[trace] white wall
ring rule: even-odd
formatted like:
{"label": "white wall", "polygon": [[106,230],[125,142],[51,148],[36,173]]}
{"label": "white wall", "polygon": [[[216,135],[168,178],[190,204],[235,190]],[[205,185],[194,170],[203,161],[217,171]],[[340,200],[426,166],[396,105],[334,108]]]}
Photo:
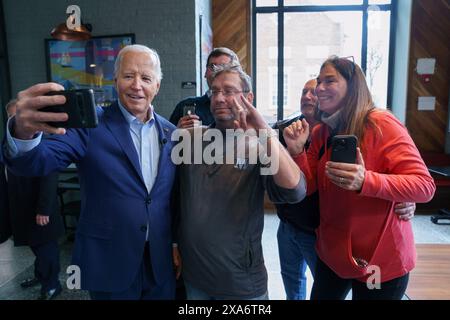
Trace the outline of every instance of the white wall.
{"label": "white wall", "polygon": [[[197,52],[196,61],[197,77],[196,81],[197,85],[196,89],[197,95],[203,95],[206,90],[208,89],[206,81],[204,78],[205,65],[204,61],[200,61],[200,53],[201,49],[200,44],[202,40],[200,37],[200,16],[202,16],[202,28],[201,32],[204,34],[206,33],[205,26],[209,26],[211,33],[212,27],[212,0],[196,0],[196,34]],[[206,53],[202,51],[202,55],[206,55]]]}
{"label": "white wall", "polygon": [[397,21],[397,26],[395,32],[395,60],[394,65],[393,88],[392,110],[396,117],[403,123],[405,123],[406,117],[407,98],[408,88],[408,73],[410,45],[410,28],[411,24],[412,0],[398,0]]}

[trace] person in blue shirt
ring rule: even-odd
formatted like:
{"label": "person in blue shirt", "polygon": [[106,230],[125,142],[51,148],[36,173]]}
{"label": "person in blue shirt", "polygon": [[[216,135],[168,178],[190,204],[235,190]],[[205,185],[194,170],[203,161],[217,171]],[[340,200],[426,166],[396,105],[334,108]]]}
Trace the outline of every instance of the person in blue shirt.
{"label": "person in blue shirt", "polygon": [[[47,122],[67,120],[68,114],[41,112],[42,107],[66,103],[63,95],[45,96],[46,92],[63,90],[62,86],[55,83],[36,84],[18,94],[16,116],[8,120],[7,127],[7,144],[3,150],[3,155],[9,170],[16,174],[31,176],[47,175],[51,172],[65,168],[72,163],[76,164],[80,180],[81,210],[73,253],[72,264],[78,267],[81,289],[89,290],[91,298],[96,300],[153,299],[175,299],[175,267],[179,268],[181,263],[172,242],[172,218],[170,200],[175,174],[175,167],[170,158],[172,147],[171,135],[176,127],[155,112],[152,103],[160,88],[162,76],[159,55],[153,50],[143,45],[130,45],[120,51],[115,63],[115,84],[119,99],[108,107],[97,109],[98,124],[96,128],[72,129],[54,128]],[[53,134],[42,139],[42,132]]]}

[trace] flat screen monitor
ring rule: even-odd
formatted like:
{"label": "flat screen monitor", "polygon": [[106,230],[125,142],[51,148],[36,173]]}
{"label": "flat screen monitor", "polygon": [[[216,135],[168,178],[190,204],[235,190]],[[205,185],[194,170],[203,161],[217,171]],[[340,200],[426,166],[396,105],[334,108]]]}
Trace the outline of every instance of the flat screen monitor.
{"label": "flat screen monitor", "polygon": [[108,106],[117,99],[117,94],[114,88],[114,63],[119,51],[124,47],[135,43],[135,39],[134,34],[126,34],[124,35],[102,36],[96,36],[84,41],[65,41],[50,39],[45,39],[47,63],[47,73],[48,81],[56,82],[64,86],[66,90],[90,88],[94,89],[96,104],[99,106]]}

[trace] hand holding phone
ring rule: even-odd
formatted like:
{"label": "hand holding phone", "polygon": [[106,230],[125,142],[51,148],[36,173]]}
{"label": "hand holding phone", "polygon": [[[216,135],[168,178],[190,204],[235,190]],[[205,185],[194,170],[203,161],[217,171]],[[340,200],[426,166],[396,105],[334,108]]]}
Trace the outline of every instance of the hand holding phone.
{"label": "hand holding phone", "polygon": [[188,116],[192,115],[195,115],[195,111],[196,107],[194,103],[193,105],[188,105],[184,106],[183,111],[183,116],[190,115]]}
{"label": "hand holding phone", "polygon": [[66,103],[59,105],[55,105],[42,108],[39,111],[57,113],[68,113],[68,120],[63,122],[47,122],[48,125],[59,128],[93,128],[97,126],[98,122],[97,116],[95,108],[94,94],[92,89],[79,89],[81,90],[65,91],[53,91],[46,94],[47,96],[62,95],[66,97]]}
{"label": "hand holding phone", "polygon": [[179,128],[185,129],[198,126],[200,118],[195,114],[195,107],[196,109],[195,103],[191,105],[187,105],[183,107],[183,117],[179,119],[177,126]]}
{"label": "hand holding phone", "polygon": [[42,107],[57,105],[66,103],[66,98],[60,95],[50,96],[46,96],[45,94],[51,91],[57,91],[64,90],[64,87],[56,83],[51,82],[47,83],[40,83],[32,86],[20,92],[15,102],[16,108],[15,120],[11,132],[13,137],[24,140],[32,139],[38,132],[44,132],[48,134],[65,134],[65,128],[55,128],[47,124],[47,122],[56,121],[66,121],[69,116],[65,113],[44,113],[40,111]]}
{"label": "hand holding phone", "polygon": [[332,138],[331,144],[332,150],[330,161],[337,162],[356,164],[357,138],[357,137],[353,135],[337,135]]}
{"label": "hand holding phone", "polygon": [[326,164],[325,172],[327,176],[331,181],[333,183],[343,189],[351,191],[360,191],[364,183],[365,177],[365,167],[363,158],[360,150],[357,146],[357,137],[353,135],[339,135],[332,138],[332,146],[331,161]]}

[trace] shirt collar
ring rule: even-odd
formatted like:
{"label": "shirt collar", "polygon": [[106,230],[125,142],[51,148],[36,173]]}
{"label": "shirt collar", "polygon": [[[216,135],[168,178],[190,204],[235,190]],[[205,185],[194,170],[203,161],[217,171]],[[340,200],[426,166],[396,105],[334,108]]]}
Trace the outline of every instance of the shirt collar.
{"label": "shirt collar", "polygon": [[321,121],[328,125],[332,130],[337,130],[341,124],[341,108],[334,113],[331,115],[330,115],[323,113],[321,117]]}
{"label": "shirt collar", "polygon": [[[124,107],[120,101],[119,99],[118,101],[119,109],[120,109],[128,124],[131,125],[135,120],[139,122],[140,123],[142,123],[137,117],[132,114]],[[154,119],[153,107],[151,104],[148,113],[149,111],[149,119],[147,123],[151,123]]]}

